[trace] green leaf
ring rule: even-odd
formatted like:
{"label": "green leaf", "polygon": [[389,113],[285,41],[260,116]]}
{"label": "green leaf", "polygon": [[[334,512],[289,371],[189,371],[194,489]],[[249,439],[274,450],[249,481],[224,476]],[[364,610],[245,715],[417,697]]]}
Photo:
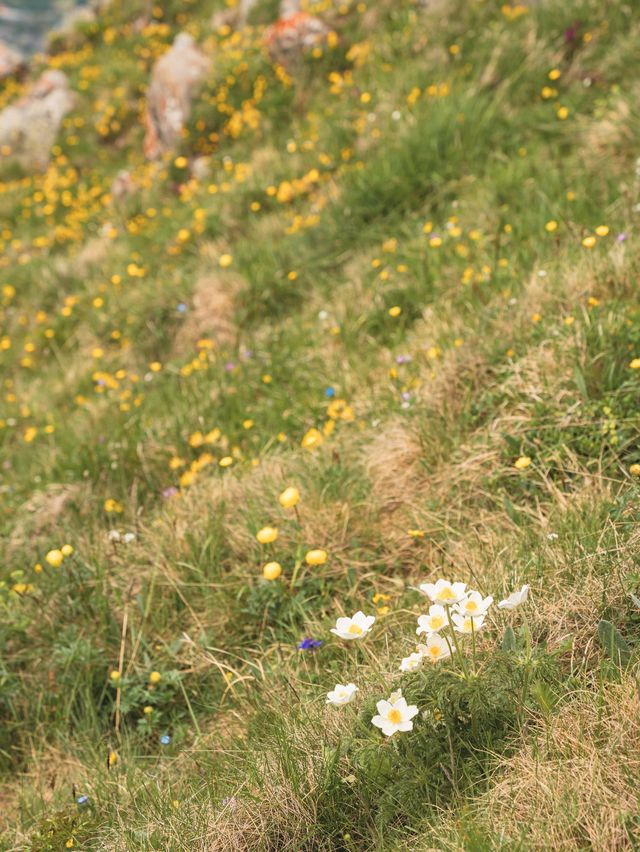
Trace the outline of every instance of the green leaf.
{"label": "green leaf", "polygon": [[548,685],[540,681],[536,681],[532,686],[530,691],[532,696],[545,716],[549,716],[553,711],[558,701],[558,698]]}
{"label": "green leaf", "polygon": [[620,632],[612,623],[606,620],[600,620],[598,627],[598,635],[601,643],[608,656],[616,663],[622,667],[626,666],[630,660],[631,650]]}
{"label": "green leaf", "polygon": [[575,365],[574,370],[574,378],[577,388],[584,399],[589,399],[589,395],[583,373],[579,367]]}
{"label": "green leaf", "polygon": [[517,642],[515,633],[512,627],[508,626],[505,631],[502,641],[501,646],[502,650],[506,652],[510,652],[515,650]]}
{"label": "green leaf", "polygon": [[505,495],[503,498],[503,505],[506,512],[509,517],[515,524],[520,525],[522,518],[521,513],[517,509],[511,500]]}

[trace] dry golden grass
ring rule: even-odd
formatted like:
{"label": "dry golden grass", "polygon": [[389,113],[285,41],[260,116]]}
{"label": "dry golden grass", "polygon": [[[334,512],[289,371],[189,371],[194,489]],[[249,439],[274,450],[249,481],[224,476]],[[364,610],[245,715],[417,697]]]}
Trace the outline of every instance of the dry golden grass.
{"label": "dry golden grass", "polygon": [[48,531],[52,531],[63,522],[66,514],[73,508],[80,509],[87,498],[87,490],[80,483],[68,484],[61,484],[53,483],[42,490],[34,493],[22,506],[16,514],[8,544],[9,553],[23,546],[26,542],[42,535]]}
{"label": "dry golden grass", "polygon": [[640,806],[637,781],[640,776],[640,704],[636,678],[629,674],[620,685],[608,684],[601,697],[601,707],[590,694],[581,695],[569,702],[554,719],[548,731],[540,733],[536,740],[502,763],[493,788],[478,804],[478,812],[488,824],[499,825],[506,836],[514,839],[521,836],[525,826],[528,848],[574,850],[589,848],[598,851],[634,848],[640,838],[637,822],[633,818]]}
{"label": "dry golden grass", "polygon": [[212,337],[216,344],[224,346],[232,344],[238,335],[234,320],[235,306],[235,299],[246,284],[240,275],[232,272],[210,272],[203,275],[197,280],[192,298],[192,304],[186,319],[180,328],[175,338],[173,350],[176,355],[194,351],[198,340],[204,337]]}

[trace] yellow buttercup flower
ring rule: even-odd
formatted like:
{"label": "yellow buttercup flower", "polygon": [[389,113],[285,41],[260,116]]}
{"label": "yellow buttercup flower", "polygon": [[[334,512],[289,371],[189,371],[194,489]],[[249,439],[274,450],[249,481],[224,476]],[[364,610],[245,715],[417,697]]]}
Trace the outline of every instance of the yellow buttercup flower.
{"label": "yellow buttercup flower", "polygon": [[305,449],[313,450],[324,442],[324,436],[316,427],[309,429],[302,439],[301,446]]}
{"label": "yellow buttercup flower", "polygon": [[300,493],[298,489],[292,486],[290,486],[283,491],[279,496],[279,501],[282,507],[286,509],[294,508],[298,504],[300,497]]}
{"label": "yellow buttercup flower", "polygon": [[264,579],[271,581],[279,578],[282,572],[282,568],[280,564],[274,561],[266,564],[263,568],[263,575]]}
{"label": "yellow buttercup flower", "polygon": [[45,556],[45,561],[54,568],[58,568],[62,563],[64,559],[64,555],[61,549],[53,549],[48,552]]}
{"label": "yellow buttercup flower", "polygon": [[326,551],[322,549],[314,549],[307,552],[305,556],[305,560],[308,565],[314,566],[318,566],[326,563],[328,556]]}
{"label": "yellow buttercup flower", "polygon": [[520,470],[525,469],[530,466],[531,462],[531,458],[527,456],[521,456],[515,461],[514,466]]}
{"label": "yellow buttercup flower", "polygon": [[278,538],[279,530],[273,527],[266,527],[261,529],[257,532],[256,537],[259,543],[263,544],[267,544],[275,542]]}

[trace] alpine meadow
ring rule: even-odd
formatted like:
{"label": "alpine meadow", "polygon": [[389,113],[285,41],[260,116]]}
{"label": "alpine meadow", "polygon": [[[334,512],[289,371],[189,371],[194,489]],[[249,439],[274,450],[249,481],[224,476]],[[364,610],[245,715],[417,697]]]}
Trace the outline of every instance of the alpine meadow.
{"label": "alpine meadow", "polygon": [[159,852],[620,852],[640,849],[640,1],[571,0],[105,0],[75,9],[33,57],[0,43],[0,849]]}

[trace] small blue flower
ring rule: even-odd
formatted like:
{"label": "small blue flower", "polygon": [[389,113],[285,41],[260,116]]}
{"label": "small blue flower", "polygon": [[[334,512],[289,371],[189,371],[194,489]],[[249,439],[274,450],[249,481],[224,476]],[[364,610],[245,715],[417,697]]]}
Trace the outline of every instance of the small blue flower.
{"label": "small blue flower", "polygon": [[160,736],[159,741],[161,745],[169,745],[171,742],[171,737],[167,734],[165,734]]}
{"label": "small blue flower", "polygon": [[322,641],[311,638],[305,638],[297,645],[297,649],[306,651],[307,650],[312,651],[322,646]]}
{"label": "small blue flower", "polygon": [[78,806],[79,807],[83,807],[89,803],[89,797],[86,795],[81,795],[77,797],[76,802]]}
{"label": "small blue flower", "polygon": [[335,395],[335,389],[331,386],[330,386],[325,389],[325,396],[328,398],[333,398]]}
{"label": "small blue flower", "polygon": [[185,313],[187,312],[187,308],[186,304],[180,302],[177,306],[177,311],[180,313]]}

